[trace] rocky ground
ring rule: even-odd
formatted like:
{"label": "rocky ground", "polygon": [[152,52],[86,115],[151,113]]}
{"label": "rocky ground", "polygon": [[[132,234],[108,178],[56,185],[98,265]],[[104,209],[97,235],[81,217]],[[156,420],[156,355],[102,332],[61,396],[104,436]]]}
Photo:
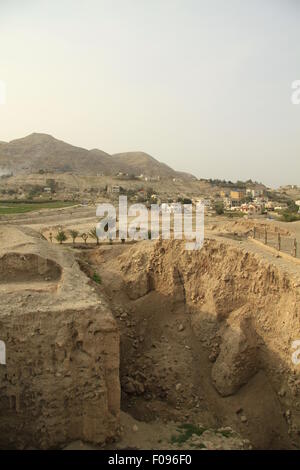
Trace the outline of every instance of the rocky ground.
{"label": "rocky ground", "polygon": [[[252,450],[249,440],[243,438],[230,427],[221,427],[217,429],[208,429],[200,423],[195,424],[183,423],[176,423],[172,421],[165,423],[158,418],[150,422],[140,421],[133,418],[129,413],[121,412],[120,419],[120,432],[117,441],[101,448],[108,450],[128,450],[133,449],[156,450]],[[102,449],[98,447],[90,445],[81,441],[77,441],[67,445],[66,450],[85,450]]]}

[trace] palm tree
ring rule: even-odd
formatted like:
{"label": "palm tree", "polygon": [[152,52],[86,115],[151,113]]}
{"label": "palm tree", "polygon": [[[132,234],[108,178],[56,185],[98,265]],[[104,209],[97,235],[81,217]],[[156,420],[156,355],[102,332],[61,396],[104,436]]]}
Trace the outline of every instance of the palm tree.
{"label": "palm tree", "polygon": [[62,230],[60,230],[57,234],[55,238],[56,238],[57,241],[61,244],[65,241],[66,241],[68,237],[67,237],[66,233]]}
{"label": "palm tree", "polygon": [[73,244],[75,244],[76,239],[79,235],[79,232],[77,230],[73,230],[73,229],[69,231],[71,237],[73,241]]}
{"label": "palm tree", "polygon": [[98,236],[96,227],[94,227],[89,233],[89,234],[91,237],[92,238],[96,240],[96,244],[99,245],[99,238]]}

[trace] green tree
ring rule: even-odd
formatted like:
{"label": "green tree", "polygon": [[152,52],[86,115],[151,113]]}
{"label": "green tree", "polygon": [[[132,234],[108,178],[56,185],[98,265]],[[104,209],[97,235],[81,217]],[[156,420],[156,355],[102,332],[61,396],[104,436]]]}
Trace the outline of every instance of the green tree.
{"label": "green tree", "polygon": [[57,241],[61,244],[68,239],[68,238],[65,232],[61,230],[61,231],[58,232],[55,238],[56,238]]}
{"label": "green tree", "polygon": [[79,232],[77,230],[73,230],[73,229],[69,231],[71,237],[73,242],[74,245],[76,240],[76,239],[79,235]]}
{"label": "green tree", "polygon": [[215,210],[217,215],[221,215],[224,214],[224,203],[221,201],[217,201],[219,202],[215,202],[214,206],[214,210]]}
{"label": "green tree", "polygon": [[287,211],[291,213],[295,213],[297,214],[299,210],[299,206],[292,200],[289,200],[287,203]]}

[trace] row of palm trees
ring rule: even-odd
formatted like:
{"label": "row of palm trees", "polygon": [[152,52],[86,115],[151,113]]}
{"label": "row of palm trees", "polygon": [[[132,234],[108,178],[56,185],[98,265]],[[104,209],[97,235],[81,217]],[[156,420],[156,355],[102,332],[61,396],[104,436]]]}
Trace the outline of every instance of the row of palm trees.
{"label": "row of palm trees", "polygon": [[[99,245],[99,237],[97,233],[96,226],[89,231],[90,232],[85,232],[80,234],[80,232],[74,229],[71,229],[67,232],[61,229],[60,228],[55,237],[56,241],[60,243],[61,244],[66,241],[71,237],[74,245],[76,243],[76,239],[80,237],[84,242],[86,245],[88,238],[91,238],[95,240],[97,245]],[[52,244],[53,240],[53,236],[51,232],[50,233],[49,238]],[[151,237],[151,232],[149,229],[148,234],[148,239],[151,240],[152,236]],[[109,243],[112,244],[113,242],[112,238],[109,238]],[[126,241],[123,237],[121,240],[122,244]]]}
{"label": "row of palm trees", "polygon": [[[72,229],[67,232],[63,230],[59,230],[55,237],[56,241],[60,243],[61,244],[66,241],[67,241],[70,236],[74,245],[76,243],[76,239],[80,237],[84,242],[86,244],[89,237],[94,239],[95,241],[96,239],[96,244],[99,245],[99,238],[97,232],[96,227],[92,228],[88,233],[85,232],[80,234],[80,232],[74,229]],[[53,241],[53,236],[51,232],[49,237],[51,242]]]}

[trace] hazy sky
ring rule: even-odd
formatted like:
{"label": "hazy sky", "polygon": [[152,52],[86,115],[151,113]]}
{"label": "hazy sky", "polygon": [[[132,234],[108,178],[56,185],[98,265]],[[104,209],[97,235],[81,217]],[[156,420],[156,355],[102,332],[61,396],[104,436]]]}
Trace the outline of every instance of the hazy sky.
{"label": "hazy sky", "polygon": [[291,105],[291,83],[300,77],[300,0],[33,0],[0,0],[0,80],[5,81],[7,90],[6,104],[0,106],[0,140],[8,141],[35,132],[45,132],[76,145],[88,148],[99,148],[109,153],[136,150],[142,150],[177,169],[189,171],[197,176],[236,180],[252,178],[274,186],[287,183],[300,184],[300,105]]}

